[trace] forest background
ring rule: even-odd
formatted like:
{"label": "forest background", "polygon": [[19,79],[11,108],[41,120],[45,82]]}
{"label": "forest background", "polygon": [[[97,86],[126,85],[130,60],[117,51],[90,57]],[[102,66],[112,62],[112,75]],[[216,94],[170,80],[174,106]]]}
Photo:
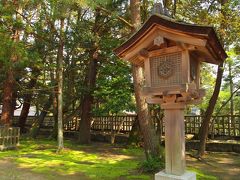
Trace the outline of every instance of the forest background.
{"label": "forest background", "polygon": [[[120,115],[129,112],[136,112],[136,102],[134,96],[134,89],[132,73],[130,64],[119,59],[113,54],[113,50],[130,37],[135,27],[131,15],[130,2],[126,0],[16,0],[10,1],[2,0],[0,4],[0,91],[2,109],[1,124],[10,124],[15,109],[22,108],[18,124],[23,132],[30,106],[35,106],[39,122],[35,124],[37,130],[46,115],[53,115],[55,120],[55,130],[53,136],[56,137],[58,123],[67,121],[78,115],[86,124],[80,124],[80,132],[87,133],[85,127],[88,126],[90,116],[97,115]],[[214,26],[219,38],[229,57],[221,67],[211,66],[204,63],[201,73],[201,86],[206,89],[206,95],[201,104],[197,105],[202,115],[206,113],[207,109],[215,103],[209,103],[214,92],[216,75],[220,81],[220,92],[213,113],[215,115],[240,115],[240,88],[239,84],[240,58],[240,4],[238,0],[163,0],[164,8],[168,10],[170,16],[177,21],[182,22]],[[151,14],[155,1],[141,0],[140,7],[141,23],[145,22]],[[217,68],[224,71],[223,75],[217,73]],[[32,134],[39,133],[36,129]],[[190,106],[186,113],[190,113]],[[156,109],[160,107],[149,107]],[[63,117],[59,122],[59,117]]]}

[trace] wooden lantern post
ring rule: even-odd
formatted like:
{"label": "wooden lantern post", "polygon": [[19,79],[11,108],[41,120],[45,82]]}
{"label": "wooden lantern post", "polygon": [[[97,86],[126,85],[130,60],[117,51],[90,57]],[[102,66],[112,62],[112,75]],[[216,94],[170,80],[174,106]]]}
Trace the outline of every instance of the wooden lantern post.
{"label": "wooden lantern post", "polygon": [[181,175],[185,173],[185,143],[184,122],[184,115],[185,103],[166,103],[161,106],[162,109],[164,109],[165,121],[165,159],[166,165],[165,170],[167,174]]}
{"label": "wooden lantern post", "polygon": [[185,154],[185,144],[184,111],[185,107],[189,104],[198,103],[204,95],[204,90],[200,88],[200,66],[202,62],[217,64],[225,60],[227,56],[220,43],[213,28],[208,26],[200,26],[180,23],[161,15],[152,15],[134,35],[114,51],[121,58],[144,68],[145,85],[142,90],[142,94],[146,97],[146,101],[151,104],[159,104],[164,111],[165,131],[165,149],[166,159],[165,170],[160,172],[155,175],[156,180],[184,179],[189,180],[197,179],[195,173],[186,171]]}

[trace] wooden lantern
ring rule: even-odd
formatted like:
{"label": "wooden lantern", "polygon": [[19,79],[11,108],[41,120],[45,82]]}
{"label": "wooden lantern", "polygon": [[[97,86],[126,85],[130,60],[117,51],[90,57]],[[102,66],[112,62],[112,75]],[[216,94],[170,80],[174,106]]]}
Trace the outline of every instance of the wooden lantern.
{"label": "wooden lantern", "polygon": [[152,15],[146,22],[132,37],[115,50],[115,52],[119,57],[132,63],[144,67],[145,82],[145,86],[143,89],[143,94],[147,97],[146,99],[148,103],[162,103],[166,102],[166,96],[170,96],[174,95],[173,102],[184,102],[191,103],[199,99],[204,95],[204,91],[200,87],[200,66],[201,62],[206,62],[214,64],[218,64],[223,61],[227,56],[218,40],[215,32],[213,28],[208,26],[200,26],[180,23],[159,15]]}
{"label": "wooden lantern", "polygon": [[174,180],[178,179],[195,180],[196,174],[185,171],[185,144],[184,121],[184,111],[186,104],[198,102],[205,93],[200,87],[200,68],[201,62],[205,62],[214,64],[218,64],[223,62],[227,56],[220,43],[213,28],[208,26],[200,26],[180,23],[159,15],[152,15],[145,23],[132,37],[115,50],[115,53],[121,58],[137,65],[144,67],[145,83],[142,92],[148,103],[159,104],[164,111],[165,131],[165,146],[166,162],[165,171],[158,172],[155,176],[155,180],[170,179]]}

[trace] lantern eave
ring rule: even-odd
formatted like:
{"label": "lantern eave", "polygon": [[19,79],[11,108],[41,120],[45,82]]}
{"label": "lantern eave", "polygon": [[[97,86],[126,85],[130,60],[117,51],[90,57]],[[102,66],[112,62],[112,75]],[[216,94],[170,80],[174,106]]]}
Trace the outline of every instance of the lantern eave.
{"label": "lantern eave", "polygon": [[[115,54],[119,57],[130,62],[134,63],[138,54],[140,50],[145,49],[149,49],[153,42],[156,37],[160,36],[166,39],[174,41],[177,43],[191,45],[196,47],[195,51],[199,51],[202,56],[201,59],[209,63],[218,64],[223,61],[227,58],[227,56],[217,37],[217,36],[213,28],[209,26],[202,26],[177,22],[163,16],[157,15],[152,15],[135,34],[120,46],[114,50]],[[139,62],[135,64],[144,64]]]}

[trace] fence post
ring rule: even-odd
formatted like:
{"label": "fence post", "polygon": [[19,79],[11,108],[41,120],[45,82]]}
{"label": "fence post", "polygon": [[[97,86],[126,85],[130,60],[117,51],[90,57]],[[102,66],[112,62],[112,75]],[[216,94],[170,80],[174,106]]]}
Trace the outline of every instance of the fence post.
{"label": "fence post", "polygon": [[235,116],[233,116],[231,117],[232,121],[233,131],[233,136],[236,136],[236,129],[235,120]]}
{"label": "fence post", "polygon": [[[115,142],[115,137],[114,124],[114,119],[116,121],[116,117],[117,116],[111,116],[111,144],[114,144]],[[115,121],[115,126],[116,124],[116,123]],[[114,117],[115,117],[115,118],[114,118]]]}
{"label": "fence post", "polygon": [[2,126],[4,127],[0,127],[0,150],[2,150],[16,148],[19,144],[20,128],[18,127],[6,127]]}
{"label": "fence post", "polygon": [[215,125],[215,118],[217,117],[212,117],[211,131],[211,139],[214,139],[215,132],[214,131],[215,127],[214,129]]}

